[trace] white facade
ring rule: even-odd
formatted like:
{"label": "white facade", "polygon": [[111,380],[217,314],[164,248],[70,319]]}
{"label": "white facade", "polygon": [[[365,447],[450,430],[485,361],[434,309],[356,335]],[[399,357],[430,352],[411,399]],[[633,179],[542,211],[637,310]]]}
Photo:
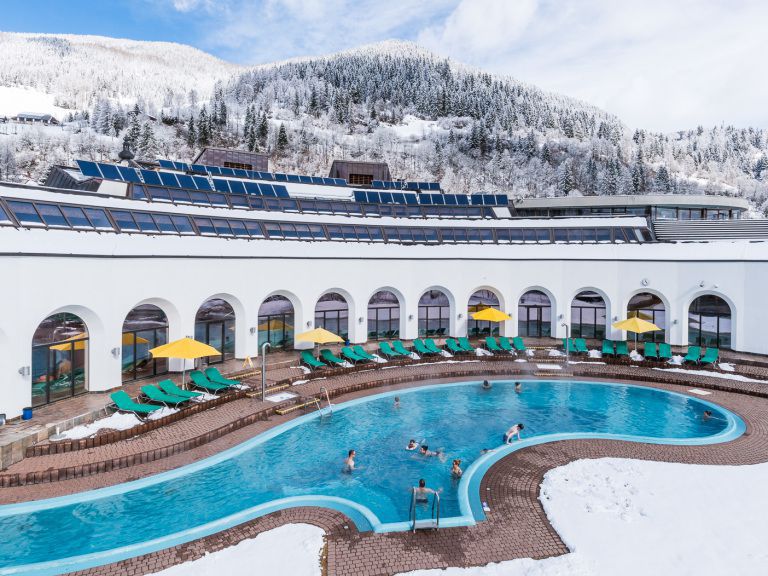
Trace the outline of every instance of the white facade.
{"label": "white facade", "polygon": [[[429,289],[441,289],[451,302],[450,335],[466,335],[468,299],[477,289],[489,289],[499,297],[500,307],[514,317],[501,328],[503,335],[516,335],[519,296],[535,288],[547,294],[552,302],[552,336],[566,336],[562,323],[569,323],[571,300],[582,290],[594,290],[603,296],[607,309],[607,336],[618,339],[627,336],[609,327],[612,321],[624,318],[630,297],[642,291],[657,294],[665,304],[667,340],[674,345],[688,343],[688,308],[695,298],[706,293],[721,296],[732,308],[732,349],[768,354],[768,340],[764,336],[768,318],[763,292],[768,284],[767,245],[762,242],[729,242],[678,244],[621,244],[405,245],[361,243],[252,240],[86,232],[0,227],[2,279],[0,293],[5,309],[0,318],[0,411],[15,418],[31,400],[30,366],[32,337],[39,323],[58,311],[75,313],[86,323],[89,335],[88,386],[91,391],[109,390],[121,386],[121,358],[111,351],[120,350],[123,321],[130,310],[140,304],[157,304],[169,318],[169,340],[193,335],[196,311],[204,301],[218,296],[230,303],[236,314],[236,357],[257,356],[258,308],[269,295],[284,295],[293,303],[296,333],[312,328],[317,300],[327,292],[339,292],[348,302],[350,340],[358,344],[367,340],[367,302],[378,290],[390,290],[400,299],[400,334],[403,339],[417,338],[419,298]],[[110,201],[127,207],[131,200],[97,200],[103,205]],[[314,217],[327,222],[334,217]]]}

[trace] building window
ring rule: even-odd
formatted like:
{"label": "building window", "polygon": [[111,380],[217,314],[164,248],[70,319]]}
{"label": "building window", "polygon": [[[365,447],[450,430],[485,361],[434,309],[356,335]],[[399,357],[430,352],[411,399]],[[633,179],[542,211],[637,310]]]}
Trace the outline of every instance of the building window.
{"label": "building window", "polygon": [[368,339],[391,339],[399,337],[400,319],[400,305],[396,295],[389,291],[379,291],[372,296],[368,304]]}
{"label": "building window", "polygon": [[571,336],[583,338],[601,339],[605,338],[606,322],[606,308],[604,299],[598,294],[592,291],[585,291],[578,294],[571,303]]}
{"label": "building window", "polygon": [[688,322],[689,344],[693,345],[731,349],[731,309],[726,301],[716,295],[704,295],[694,300],[689,307]]}
{"label": "building window", "polygon": [[356,174],[350,173],[348,179],[348,184],[352,185],[372,186],[373,177],[372,175]]}
{"label": "building window", "polygon": [[276,295],[268,298],[260,305],[258,320],[258,345],[260,350],[264,342],[269,342],[273,348],[293,349],[294,337],[294,310],[290,301],[284,296]]}
{"label": "building window", "polygon": [[196,315],[195,322],[195,339],[209,345],[223,353],[219,355],[206,357],[207,364],[215,364],[234,358],[235,346],[235,313],[230,304],[221,299],[210,299],[201,306]]}
{"label": "building window", "polygon": [[155,305],[141,305],[130,311],[124,322],[122,332],[122,381],[126,382],[168,373],[168,360],[164,358],[152,358],[149,349],[168,343],[168,321],[164,312]]}
{"label": "building window", "polygon": [[551,302],[548,296],[542,292],[537,290],[533,290],[527,292],[520,297],[518,308],[518,335],[525,337],[549,337],[551,334]]}
{"label": "building window", "polygon": [[479,290],[471,295],[468,305],[468,335],[471,337],[484,337],[499,334],[499,322],[481,321],[472,319],[472,314],[487,308],[494,308],[499,309],[499,298],[491,290]]}
{"label": "building window", "polygon": [[68,313],[59,313],[46,318],[38,327],[34,334],[32,342],[32,360],[31,373],[32,377],[31,406],[36,407],[83,393],[87,390],[87,373],[89,342],[87,326],[78,316]]}
{"label": "building window", "polygon": [[434,336],[441,337],[447,335],[450,327],[450,304],[447,296],[442,292],[438,290],[432,290],[427,292],[420,298],[418,308],[418,331],[420,336]]}
{"label": "building window", "polygon": [[223,166],[227,168],[247,170],[253,170],[253,165],[251,164],[236,162],[224,161]]}
{"label": "building window", "polygon": [[337,293],[329,293],[322,296],[318,301],[315,310],[315,328],[323,328],[347,340],[349,329],[348,327],[349,319],[348,305],[346,299],[341,295]]}
{"label": "building window", "polygon": [[641,342],[665,342],[665,328],[666,322],[665,318],[666,314],[665,307],[660,298],[654,294],[648,293],[639,293],[632,297],[628,305],[627,314],[627,318],[636,317],[651,322],[662,329],[660,330],[637,334],[637,340]]}

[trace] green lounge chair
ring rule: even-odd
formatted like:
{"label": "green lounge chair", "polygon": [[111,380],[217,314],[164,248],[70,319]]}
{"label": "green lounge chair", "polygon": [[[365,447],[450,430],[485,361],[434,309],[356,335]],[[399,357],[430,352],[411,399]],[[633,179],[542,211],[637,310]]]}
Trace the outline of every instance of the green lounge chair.
{"label": "green lounge chair", "polygon": [[714,365],[718,361],[719,355],[719,349],[715,348],[711,348],[707,347],[705,350],[704,354],[701,358],[699,363],[709,365]]}
{"label": "green lounge chair", "polygon": [[397,358],[403,355],[392,349],[390,343],[386,342],[379,342],[379,349],[384,356],[388,358]]}
{"label": "green lounge chair", "polygon": [[523,338],[518,336],[513,338],[513,344],[516,350],[523,352],[525,352],[527,349],[524,343]]}
{"label": "green lounge chair", "polygon": [[475,353],[475,349],[471,344],[468,338],[466,337],[459,337],[458,340],[458,345],[467,352]]}
{"label": "green lounge chair", "polygon": [[495,338],[491,336],[485,337],[485,340],[487,349],[493,353],[499,352],[500,353],[505,351],[499,347]]}
{"label": "green lounge chair", "polygon": [[353,351],[359,356],[371,361],[375,360],[375,357],[369,353],[360,345],[353,346]]}
{"label": "green lounge chair", "polygon": [[698,346],[689,346],[688,351],[686,355],[683,360],[684,363],[698,363],[701,356],[701,348]]}
{"label": "green lounge chair", "polygon": [[425,347],[433,353],[436,354],[441,354],[442,352],[441,348],[436,344],[434,340],[430,338],[426,338],[425,340],[424,338],[424,343]]}
{"label": "green lounge chair", "polygon": [[569,338],[563,338],[562,340],[562,344],[564,352],[568,352],[569,351],[573,352],[577,349],[575,349],[575,345],[572,340],[567,339]]}
{"label": "green lounge chair", "polygon": [[352,347],[342,347],[341,351],[341,355],[346,359],[352,362],[353,364],[369,362],[370,360],[364,356],[357,354]]}
{"label": "green lounge chair", "polygon": [[190,375],[193,385],[206,391],[214,393],[227,390],[231,387],[228,386],[212,382],[201,372],[198,370],[193,370]]}
{"label": "green lounge chair", "polygon": [[152,402],[159,403],[169,407],[177,407],[190,401],[189,398],[167,394],[154,386],[150,385],[141,386],[141,390],[146,397]]}
{"label": "green lounge chair", "polygon": [[394,350],[400,353],[401,355],[406,356],[410,356],[411,352],[404,347],[403,343],[399,340],[395,340],[392,344]]}
{"label": "green lounge chair", "polygon": [[240,382],[236,380],[227,378],[223,376],[217,368],[213,367],[208,367],[205,371],[205,375],[210,381],[214,383],[232,387],[239,386]]}
{"label": "green lounge chair", "polygon": [[468,352],[459,345],[455,340],[451,338],[446,338],[446,345],[449,351],[453,354],[465,354]]}
{"label": "green lounge chair", "polygon": [[664,360],[668,360],[672,359],[673,355],[671,345],[667,343],[659,343],[658,348],[659,355],[659,359]]}
{"label": "green lounge chair", "polygon": [[604,339],[602,345],[602,349],[601,351],[603,356],[615,356],[615,346],[613,340]]}
{"label": "green lounge chair", "polygon": [[142,404],[136,402],[123,390],[118,390],[110,395],[110,397],[114,403],[118,411],[132,413],[141,419],[145,416],[162,408],[161,406]]}
{"label": "green lounge chair", "polygon": [[515,350],[514,346],[513,346],[508,337],[500,336],[498,340],[500,347],[505,351],[510,352],[514,352]]}
{"label": "green lounge chair", "polygon": [[301,362],[308,366],[312,370],[318,368],[322,368],[326,366],[324,363],[315,358],[311,352],[307,350],[302,351],[300,356]]}
{"label": "green lounge chair", "polygon": [[178,396],[186,398],[193,398],[198,397],[204,395],[201,393],[192,391],[184,390],[178,387],[172,380],[166,379],[158,382],[158,387],[166,393],[174,396]]}
{"label": "green lounge chair", "polygon": [[574,338],[573,341],[575,348],[576,352],[582,354],[589,354],[589,349],[584,338]]}
{"label": "green lounge chair", "polygon": [[656,344],[652,342],[645,342],[643,348],[643,356],[647,359],[658,359],[658,353]]}
{"label": "green lounge chair", "polygon": [[416,353],[421,356],[430,356],[436,353],[428,349],[422,339],[414,339],[413,343]]}
{"label": "green lounge chair", "polygon": [[616,347],[615,349],[616,351],[615,353],[617,357],[628,357],[629,353],[628,346],[626,341],[618,341],[615,343]]}
{"label": "green lounge chair", "polygon": [[322,349],[320,352],[320,358],[328,364],[332,366],[335,365],[340,365],[346,363],[343,359],[336,357],[330,349]]}

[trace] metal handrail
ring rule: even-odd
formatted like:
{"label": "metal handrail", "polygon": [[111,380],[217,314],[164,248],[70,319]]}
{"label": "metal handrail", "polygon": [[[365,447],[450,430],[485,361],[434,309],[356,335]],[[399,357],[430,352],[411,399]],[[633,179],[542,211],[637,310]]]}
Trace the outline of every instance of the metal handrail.
{"label": "metal handrail", "polygon": [[[437,491],[432,492],[433,497],[432,502],[431,517],[434,522],[432,528],[436,530],[439,529],[440,515],[440,497]],[[409,514],[413,533],[417,530],[416,505],[416,499],[417,487],[412,487],[412,496]]]}
{"label": "metal handrail", "polygon": [[321,387],[320,390],[321,395],[324,391],[329,411],[332,416],[333,410],[333,406],[330,399],[329,393],[326,387]]}

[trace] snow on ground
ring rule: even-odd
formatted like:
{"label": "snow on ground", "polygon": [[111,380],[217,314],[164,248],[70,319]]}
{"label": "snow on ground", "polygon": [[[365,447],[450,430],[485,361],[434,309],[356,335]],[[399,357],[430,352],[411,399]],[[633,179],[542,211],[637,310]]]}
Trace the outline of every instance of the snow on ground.
{"label": "snow on ground", "polygon": [[61,433],[61,440],[75,440],[92,437],[100,430],[104,429],[119,430],[126,430],[142,423],[135,415],[116,412],[108,417],[97,420],[89,424],[74,427]]}
{"label": "snow on ground", "polygon": [[403,123],[399,125],[387,126],[388,129],[395,133],[398,138],[402,140],[417,140],[423,138],[433,131],[445,132],[438,125],[438,121],[424,120],[420,119],[412,115],[406,115],[403,119]]}
{"label": "snow on ground", "polygon": [[162,418],[173,414],[179,411],[179,409],[171,408],[167,407],[163,407],[158,410],[151,412],[147,417],[148,420],[157,420]]}
{"label": "snow on ground", "polygon": [[71,110],[68,110],[55,105],[55,96],[35,89],[17,86],[0,86],[0,116],[12,117],[21,112],[46,113],[55,117],[60,121],[64,119]]}
{"label": "snow on ground", "polygon": [[759,379],[753,379],[742,375],[734,374],[725,374],[708,370],[696,370],[680,368],[654,368],[652,369],[668,372],[672,372],[712,377],[747,382],[768,383],[768,381]]}
{"label": "snow on ground", "polygon": [[260,534],[254,538],[245,540],[230,548],[208,554],[202,558],[172,567],[154,574],[157,576],[219,576],[223,574],[230,576],[274,575],[281,574],[288,576],[321,576],[320,559],[320,552],[323,546],[323,530],[315,526],[304,524],[288,524]]}
{"label": "snow on ground", "polygon": [[564,556],[537,561],[528,559],[509,561],[477,568],[413,571],[408,576],[690,576],[704,574],[762,576],[768,573],[768,551],[763,542],[768,525],[768,500],[763,492],[768,479],[768,464],[748,466],[701,466],[604,458],[597,460],[580,460],[548,472],[542,484],[541,497],[547,516],[573,553]]}

